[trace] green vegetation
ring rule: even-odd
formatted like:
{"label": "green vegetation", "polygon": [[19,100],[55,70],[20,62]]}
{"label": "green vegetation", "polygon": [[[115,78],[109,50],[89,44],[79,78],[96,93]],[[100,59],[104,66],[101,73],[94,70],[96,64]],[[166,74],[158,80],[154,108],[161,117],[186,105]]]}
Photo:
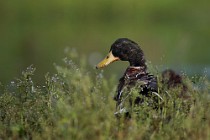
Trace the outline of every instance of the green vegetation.
{"label": "green vegetation", "polygon": [[[196,139],[210,139],[210,109],[209,93],[210,85],[205,78],[195,78],[196,84],[201,85],[201,89],[197,90],[191,87],[190,91],[192,99],[187,101],[179,98],[175,95],[179,92],[179,89],[169,90],[166,95],[165,91],[159,91],[165,101],[161,103],[163,110],[154,110],[146,106],[141,106],[138,114],[133,113],[131,120],[118,119],[114,116],[115,108],[115,103],[113,97],[117,83],[114,82],[114,78],[108,80],[103,77],[103,73],[92,71],[86,71],[86,62],[83,58],[77,65],[70,56],[64,59],[65,65],[63,66],[55,65],[56,73],[52,74],[48,73],[45,77],[45,84],[41,85],[33,82],[35,69],[32,65],[22,72],[22,76],[16,79],[6,86],[1,85],[0,90],[0,139],[88,139],[98,140],[117,139],[131,140],[136,139]],[[190,81],[186,77],[186,82]]]}

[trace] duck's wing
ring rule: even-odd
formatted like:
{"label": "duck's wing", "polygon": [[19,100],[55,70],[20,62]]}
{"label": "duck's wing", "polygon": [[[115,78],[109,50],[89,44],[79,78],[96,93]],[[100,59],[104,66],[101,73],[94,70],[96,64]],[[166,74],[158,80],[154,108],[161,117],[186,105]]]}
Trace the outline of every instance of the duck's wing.
{"label": "duck's wing", "polygon": [[117,94],[114,98],[114,100],[119,101],[122,95],[123,89],[125,85],[125,81],[123,76],[121,79],[120,77],[119,83],[117,89]]}

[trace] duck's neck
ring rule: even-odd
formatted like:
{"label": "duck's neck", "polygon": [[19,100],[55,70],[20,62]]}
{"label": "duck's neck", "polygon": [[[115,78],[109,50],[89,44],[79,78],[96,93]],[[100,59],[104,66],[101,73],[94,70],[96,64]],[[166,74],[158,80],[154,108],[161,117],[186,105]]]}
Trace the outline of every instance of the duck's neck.
{"label": "duck's neck", "polygon": [[144,67],[146,71],[147,68],[146,63],[146,61],[144,55],[142,51],[143,50],[138,49],[140,50],[136,50],[131,53],[129,53],[128,62],[129,60],[130,66],[137,67]]}
{"label": "duck's neck", "polygon": [[145,59],[143,58],[134,58],[136,59],[132,59],[128,62],[130,63],[130,67],[139,68],[146,71],[147,67],[146,62],[145,64]]}

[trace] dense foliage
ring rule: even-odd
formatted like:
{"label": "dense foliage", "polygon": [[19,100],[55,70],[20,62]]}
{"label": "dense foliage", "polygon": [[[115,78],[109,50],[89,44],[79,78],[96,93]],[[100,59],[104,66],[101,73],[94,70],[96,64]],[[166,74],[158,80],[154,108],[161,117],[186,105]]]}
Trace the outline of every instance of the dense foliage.
{"label": "dense foliage", "polygon": [[33,82],[35,69],[32,65],[22,72],[22,76],[16,79],[6,86],[1,85],[0,92],[0,139],[84,139],[135,139],[210,139],[210,110],[209,91],[210,85],[205,78],[194,78],[194,86],[186,76],[186,83],[189,83],[191,99],[187,100],[176,97],[180,91],[179,89],[167,90],[159,90],[164,101],[160,103],[162,109],[155,110],[145,105],[139,107],[139,114],[133,113],[131,120],[126,120],[122,117],[118,119],[114,116],[115,108],[115,102],[112,97],[115,93],[116,84],[111,80],[104,79],[102,72],[90,72],[86,70],[84,61],[77,65],[69,58],[64,58],[65,66],[55,65],[56,70],[55,74],[46,73],[45,80],[45,84],[41,85]]}

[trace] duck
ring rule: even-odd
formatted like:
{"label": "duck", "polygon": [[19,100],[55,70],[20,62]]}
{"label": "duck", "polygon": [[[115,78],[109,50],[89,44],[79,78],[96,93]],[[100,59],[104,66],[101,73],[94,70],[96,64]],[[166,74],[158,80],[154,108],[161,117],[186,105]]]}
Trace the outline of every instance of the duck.
{"label": "duck", "polygon": [[171,90],[179,88],[180,89],[180,93],[178,95],[179,98],[188,99],[190,99],[190,96],[188,92],[189,91],[189,87],[184,83],[183,76],[182,76],[178,73],[176,72],[172,69],[167,69],[162,72],[162,77],[161,75],[162,79],[161,82],[163,86],[164,89],[165,87],[165,90]]}
{"label": "duck", "polygon": [[[127,38],[119,38],[112,44],[110,49],[108,53],[104,59],[98,63],[96,67],[97,69],[101,69],[116,61],[128,61],[129,65],[120,79],[118,84],[116,94],[113,99],[117,102],[115,107],[119,110],[115,112],[117,113],[116,114],[124,112],[129,112],[125,110],[125,108],[121,106],[123,102],[128,96],[134,87],[137,91],[138,90],[139,95],[147,97],[151,97],[153,93],[161,98],[158,93],[158,88],[157,77],[147,72],[147,68],[146,61],[143,51],[137,43]],[[130,105],[135,104],[141,104],[144,100],[139,96],[137,96],[134,101],[130,101]]]}

